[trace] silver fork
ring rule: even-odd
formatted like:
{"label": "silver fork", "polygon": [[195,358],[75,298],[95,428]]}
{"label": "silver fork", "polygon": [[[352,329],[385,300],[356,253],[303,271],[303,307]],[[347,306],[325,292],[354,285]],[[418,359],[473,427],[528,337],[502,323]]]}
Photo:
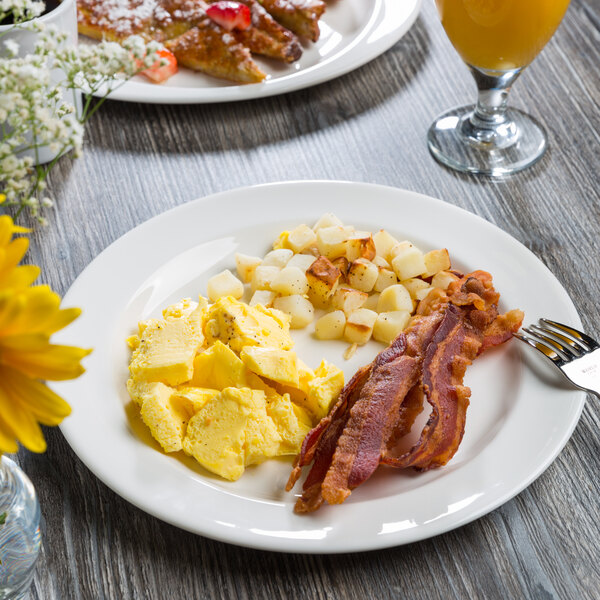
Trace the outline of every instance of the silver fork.
{"label": "silver fork", "polygon": [[576,386],[593,394],[600,398],[600,344],[584,333],[574,328],[542,317],[537,324],[522,328],[521,332],[515,333],[514,336],[540,351],[556,365],[567,379]]}

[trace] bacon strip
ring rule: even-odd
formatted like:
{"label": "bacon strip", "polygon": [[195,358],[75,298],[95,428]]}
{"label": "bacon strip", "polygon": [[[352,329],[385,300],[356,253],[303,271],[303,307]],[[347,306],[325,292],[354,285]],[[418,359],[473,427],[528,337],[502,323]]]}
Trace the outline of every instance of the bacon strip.
{"label": "bacon strip", "polygon": [[[452,283],[447,291],[435,290],[419,305],[418,316],[408,330],[402,334],[369,365],[359,370],[343,391],[332,413],[307,435],[286,488],[290,490],[298,478],[302,467],[314,460],[313,466],[303,486],[303,496],[296,502],[295,512],[315,511],[325,500],[331,504],[343,503],[353,489],[368,479],[380,463],[401,468],[412,467],[425,470],[446,464],[456,452],[463,437],[470,392],[462,383],[467,366],[484,350],[507,340],[521,325],[523,314],[520,310],[498,316],[497,303],[500,295],[493,288],[491,276],[484,271],[476,271]],[[409,432],[417,416],[422,410],[424,396],[433,408],[418,442],[407,452],[399,453],[402,437]]]}
{"label": "bacon strip", "polygon": [[463,437],[470,392],[462,383],[466,368],[477,355],[481,341],[465,327],[464,316],[461,310],[451,304],[446,309],[443,320],[427,350],[423,366],[423,382],[427,399],[432,407],[432,411],[417,443],[408,453],[396,458],[388,451],[382,455],[381,462],[398,468],[405,468],[410,466],[424,470],[445,464],[454,455]]}

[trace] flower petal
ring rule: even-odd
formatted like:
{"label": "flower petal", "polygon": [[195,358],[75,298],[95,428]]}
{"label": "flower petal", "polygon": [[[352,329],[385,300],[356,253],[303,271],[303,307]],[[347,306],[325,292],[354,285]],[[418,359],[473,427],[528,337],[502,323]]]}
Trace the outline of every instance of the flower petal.
{"label": "flower petal", "polygon": [[3,384],[12,396],[19,397],[21,401],[43,425],[55,426],[61,423],[63,419],[71,413],[71,407],[62,398],[39,381],[31,379],[12,369],[3,368],[2,372]]}
{"label": "flower petal", "polygon": [[12,430],[0,415],[0,455],[4,453],[16,453],[18,450],[18,444],[15,436]]}
{"label": "flower petal", "polygon": [[0,289],[16,289],[25,288],[32,284],[38,277],[40,273],[40,268],[35,265],[25,265],[14,268],[4,275],[0,275]]}
{"label": "flower petal", "polygon": [[80,308],[69,308],[67,309],[62,309],[51,319],[44,325],[44,333],[49,335],[57,331],[62,329],[68,325],[78,317],[79,317],[82,312]]}
{"label": "flower petal", "polygon": [[15,239],[5,248],[0,249],[4,252],[0,252],[0,273],[2,274],[10,269],[15,268],[27,252],[29,245],[29,239],[25,237]]}
{"label": "flower petal", "polygon": [[2,336],[2,332],[0,330],[0,351],[21,350],[41,350],[49,345],[49,336],[42,333],[25,334],[21,334],[6,336]]}
{"label": "flower petal", "polygon": [[0,411],[3,419],[14,432],[18,439],[25,447],[31,451],[40,453],[46,451],[46,443],[41,429],[31,413],[22,406],[19,398],[7,392],[2,382],[0,385]]}
{"label": "flower petal", "polygon": [[63,380],[76,378],[86,370],[79,364],[80,360],[86,356],[92,351],[72,346],[50,345],[42,351],[20,351],[14,350],[2,356],[2,363],[20,371],[31,378],[50,380]]}
{"label": "flower petal", "polygon": [[4,319],[0,323],[0,335],[14,335],[20,333],[32,333],[44,331],[44,325],[50,320],[55,318],[56,314],[59,310],[60,302],[60,297],[55,293],[46,285],[40,285],[19,292],[18,297],[22,300],[21,309],[18,315],[13,315],[10,321]]}

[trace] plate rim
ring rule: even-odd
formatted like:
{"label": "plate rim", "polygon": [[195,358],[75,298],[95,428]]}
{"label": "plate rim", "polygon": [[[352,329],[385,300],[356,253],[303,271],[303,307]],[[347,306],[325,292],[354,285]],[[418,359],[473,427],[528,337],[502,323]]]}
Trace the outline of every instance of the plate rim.
{"label": "plate rim", "polygon": [[[413,5],[405,20],[397,24],[391,31],[387,31],[374,42],[366,46],[367,51],[360,54],[356,48],[363,48],[364,44],[353,44],[330,57],[322,63],[319,62],[303,71],[255,84],[233,85],[218,87],[171,87],[136,81],[128,81],[120,85],[110,95],[111,100],[149,104],[210,104],[224,102],[235,102],[269,97],[297,91],[335,79],[363,66],[385,52],[400,40],[413,26],[421,11],[422,0],[406,0]],[[363,38],[383,28],[381,22],[371,31],[364,29],[358,35]],[[380,12],[385,14],[385,7],[398,0],[380,0]],[[103,87],[94,95],[101,96],[106,93],[107,88]],[[354,60],[339,64],[339,60],[349,57]],[[155,94],[147,93],[153,89]]]}
{"label": "plate rim", "polygon": [[[469,513],[432,533],[416,528],[399,540],[394,536],[382,536],[376,544],[358,544],[342,547],[319,547],[294,539],[287,547],[269,538],[257,538],[233,539],[226,531],[220,532],[199,530],[198,526],[182,524],[180,519],[167,517],[161,510],[154,510],[123,493],[85,461],[69,438],[69,420],[64,421],[60,428],[71,448],[90,471],[118,495],[147,513],[177,527],[205,537],[245,547],[282,552],[316,554],[326,553],[330,554],[369,551],[406,544],[436,536],[467,524],[491,512],[518,494],[534,482],[553,462],[569,440],[578,422],[585,403],[586,394],[581,390],[573,389],[568,392],[577,402],[572,416],[560,439],[553,446],[552,450],[525,479],[515,484],[504,493],[474,512]],[[458,206],[424,194],[391,186],[361,182],[322,179],[318,180],[291,180],[238,187],[201,197],[169,209],[146,220],[116,239],[91,261],[73,282],[63,299],[64,304],[70,303],[71,293],[80,281],[106,253],[115,248],[134,232],[139,232],[152,223],[169,215],[190,210],[190,206],[217,201],[232,194],[243,194],[261,189],[293,186],[322,187],[356,186],[370,191],[406,195],[423,200],[484,224],[503,236],[512,244],[517,244],[521,251],[525,250],[562,291],[573,313],[573,325],[581,328],[581,320],[573,303],[564,287],[556,277],[540,259],[517,239],[484,218]],[[59,389],[64,384],[58,384]],[[72,382],[65,382],[67,386]]]}

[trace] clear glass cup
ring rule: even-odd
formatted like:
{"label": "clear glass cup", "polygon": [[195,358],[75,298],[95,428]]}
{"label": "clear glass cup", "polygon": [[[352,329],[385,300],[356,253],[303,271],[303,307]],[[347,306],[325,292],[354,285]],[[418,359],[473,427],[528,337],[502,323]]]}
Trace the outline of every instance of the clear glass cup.
{"label": "clear glass cup", "polygon": [[40,509],[35,490],[31,482],[19,467],[7,457],[0,455],[0,600],[18,600],[26,595],[32,581],[41,544],[40,527]]}
{"label": "clear glass cup", "polygon": [[543,128],[535,119],[519,110],[507,108],[508,95],[513,83],[551,38],[567,10],[569,0],[436,0],[442,24],[451,42],[471,71],[478,88],[477,104],[448,110],[437,118],[428,131],[428,146],[433,156],[444,165],[459,171],[496,176],[510,174],[532,165],[542,157],[547,145],[547,137]]}

